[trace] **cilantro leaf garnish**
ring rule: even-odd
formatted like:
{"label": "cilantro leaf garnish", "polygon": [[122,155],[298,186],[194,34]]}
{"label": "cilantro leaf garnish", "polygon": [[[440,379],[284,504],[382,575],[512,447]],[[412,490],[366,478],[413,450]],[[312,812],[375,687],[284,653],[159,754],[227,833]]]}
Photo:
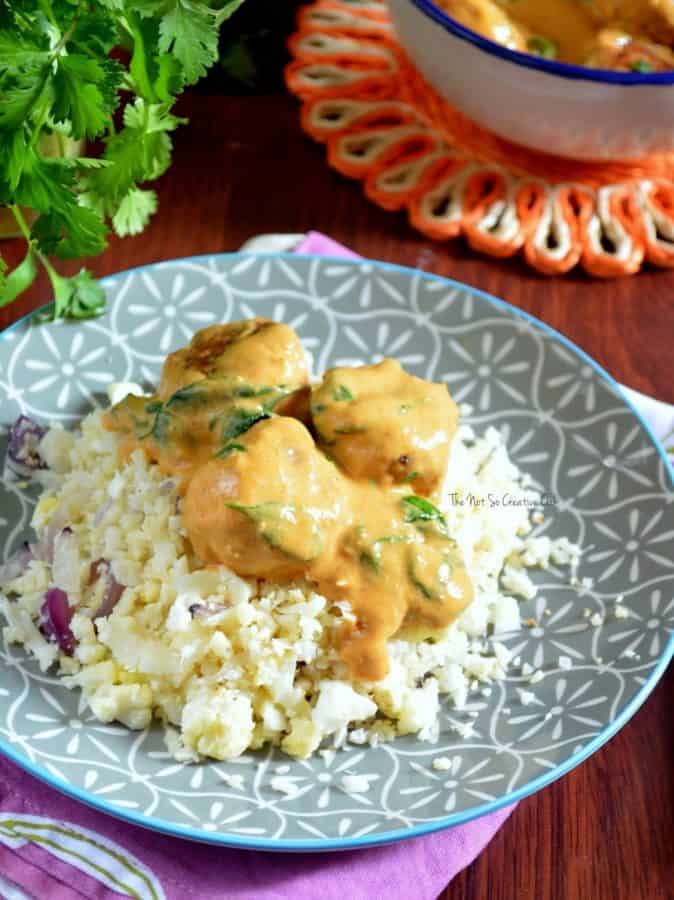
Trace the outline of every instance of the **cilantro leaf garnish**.
{"label": "cilantro leaf garnish", "polygon": [[262,409],[248,410],[236,408],[227,416],[222,433],[222,439],[223,443],[230,441],[247,431],[255,424],[259,421],[264,419],[269,418],[269,414]]}
{"label": "cilantro leaf garnish", "polygon": [[216,455],[217,458],[222,459],[226,458],[230,455],[235,452],[246,452],[247,448],[243,445],[235,442],[230,442],[220,449]]}
{"label": "cilantro leaf garnish", "polygon": [[431,522],[437,523],[444,530],[447,526],[446,518],[443,513],[433,504],[425,498],[414,495],[409,495],[401,499],[401,503],[403,508],[404,520],[408,523],[414,523],[412,524]]}
{"label": "cilantro leaf garnish", "polygon": [[338,402],[348,402],[353,401],[354,397],[350,389],[344,384],[341,384],[337,386],[333,392],[333,399]]}

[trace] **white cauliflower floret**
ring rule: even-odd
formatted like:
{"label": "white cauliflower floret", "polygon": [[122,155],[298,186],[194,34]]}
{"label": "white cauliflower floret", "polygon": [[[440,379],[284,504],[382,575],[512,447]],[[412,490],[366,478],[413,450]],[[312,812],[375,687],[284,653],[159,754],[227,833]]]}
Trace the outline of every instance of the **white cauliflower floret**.
{"label": "white cauliflower floret", "polygon": [[551,539],[547,536],[540,536],[527,538],[524,543],[524,551],[521,556],[521,560],[525,566],[539,566],[543,568],[547,568],[549,564],[552,546]]}
{"label": "white cauliflower floret", "polygon": [[118,668],[116,664],[113,660],[105,660],[100,662],[88,665],[80,669],[80,671],[73,675],[63,679],[64,684],[69,688],[77,687],[81,687],[87,697],[97,690],[100,687],[114,683],[117,678],[118,672]]}
{"label": "white cauliflower floret", "polygon": [[115,658],[128,670],[154,675],[178,675],[181,670],[181,657],[176,655],[167,644],[158,639],[144,636],[133,617],[114,612],[109,618],[97,620],[99,640],[109,648]]}
{"label": "white cauliflower floret", "polygon": [[464,707],[467,699],[468,691],[468,681],[461,666],[457,663],[449,663],[444,666],[434,670],[434,674],[438,681],[440,691],[450,695],[457,709]]}
{"label": "white cauliflower floret", "polygon": [[164,741],[171,756],[177,761],[183,763],[194,763],[199,762],[200,758],[198,753],[191,749],[186,747],[181,734],[176,728],[166,727],[164,737]]}
{"label": "white cauliflower floret", "polygon": [[58,656],[58,648],[56,644],[47,641],[36,626],[27,611],[16,603],[10,602],[0,593],[0,610],[9,623],[3,630],[4,636],[8,643],[14,643],[23,644],[28,651],[35,656],[42,671],[46,671],[56,660]]}
{"label": "white cauliflower floret", "polygon": [[242,754],[248,747],[252,739],[254,727],[253,711],[250,699],[238,690],[222,687],[211,689],[202,686],[192,692],[182,711],[182,731],[185,745],[195,750],[202,755],[221,760],[234,758]]}
{"label": "white cauliflower floret", "polygon": [[211,652],[221,660],[226,660],[230,658],[232,654],[232,644],[228,637],[220,631],[214,631],[208,643],[208,650]]}
{"label": "white cauliflower floret", "polygon": [[354,775],[346,774],[341,778],[340,786],[345,793],[353,794],[354,793],[364,793],[368,791],[371,786],[367,777],[362,775]]}
{"label": "white cauliflower floret", "polygon": [[494,629],[494,633],[498,634],[500,633],[520,630],[520,614],[519,605],[516,599],[510,596],[502,596],[490,607],[489,614],[489,620],[493,623]]}
{"label": "white cauliflower floret", "polygon": [[439,704],[439,696],[438,683],[435,678],[428,678],[421,688],[411,690],[407,693],[398,723],[399,732],[403,734],[419,732],[420,739],[433,739],[437,736]]}
{"label": "white cauliflower floret", "polygon": [[326,680],[318,683],[319,693],[318,700],[312,711],[312,720],[324,736],[336,731],[354,721],[359,721],[370,718],[377,713],[377,705],[367,697],[355,691],[348,682]]}
{"label": "white cauliflower floret", "polygon": [[287,726],[287,718],[280,708],[268,701],[263,704],[261,713],[264,726],[267,732],[281,732],[285,730]]}
{"label": "white cauliflower floret", "polygon": [[387,716],[397,717],[401,711],[407,688],[407,673],[402,663],[395,658],[391,658],[389,672],[385,678],[371,685],[372,692],[377,705]]}
{"label": "white cauliflower floret", "polygon": [[106,656],[106,648],[98,641],[92,621],[86,616],[75,612],[70,624],[71,630],[76,640],[75,656],[82,665],[87,665],[101,661]]}
{"label": "white cauliflower floret", "polygon": [[149,686],[145,684],[130,683],[132,684],[110,684],[102,686],[88,697],[89,706],[96,717],[103,722],[118,721],[134,730],[140,730],[148,726],[152,718],[152,707],[153,699],[152,692]]}
{"label": "white cauliflower floret", "polygon": [[190,606],[202,604],[203,600],[198,594],[191,592],[179,594],[170,609],[165,624],[167,631],[172,632],[183,632],[189,629],[193,620],[190,611]]}
{"label": "white cauliflower floret", "polygon": [[505,566],[501,580],[502,584],[505,589],[510,591],[514,594],[522,597],[527,600],[531,599],[537,594],[537,588],[525,571],[509,566]]}
{"label": "white cauliflower floret", "polygon": [[579,546],[571,541],[566,537],[561,537],[552,542],[550,557],[555,564],[576,566],[581,554],[581,550]]}
{"label": "white cauliflower floret", "polygon": [[39,443],[38,451],[50,471],[60,474],[64,474],[70,470],[71,466],[70,456],[75,443],[75,436],[70,432],[58,426],[53,426],[46,433]]}
{"label": "white cauliflower floret", "polygon": [[311,755],[318,747],[322,739],[322,735],[320,730],[311,718],[297,717],[291,720],[290,732],[284,738],[281,745],[282,749],[290,755],[301,758],[305,758]]}
{"label": "white cauliflower floret", "polygon": [[215,566],[183,574],[177,578],[175,584],[178,593],[193,593],[198,595],[203,603],[210,597],[217,599],[224,595],[233,604],[246,604],[252,595],[252,591],[249,584],[222,566]]}
{"label": "white cauliflower floret", "polygon": [[461,629],[471,636],[477,636],[482,635],[486,632],[489,611],[489,607],[484,596],[478,596],[473,601],[460,615],[459,622]]}

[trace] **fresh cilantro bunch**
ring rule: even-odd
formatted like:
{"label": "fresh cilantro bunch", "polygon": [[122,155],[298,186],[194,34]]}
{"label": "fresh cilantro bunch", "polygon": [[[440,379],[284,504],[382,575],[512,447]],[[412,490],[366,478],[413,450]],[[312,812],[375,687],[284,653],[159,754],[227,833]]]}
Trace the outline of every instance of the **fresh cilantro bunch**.
{"label": "fresh cilantro bunch", "polygon": [[[157,207],[156,192],[144,186],[164,173],[171,163],[171,133],[184,121],[171,112],[182,89],[198,80],[217,59],[219,27],[244,0],[97,0],[0,0],[0,205],[11,209],[27,244],[24,260],[11,272],[0,255],[0,306],[8,304],[31,285],[41,264],[47,271],[54,291],[53,317],[86,318],[101,314],[105,303],[103,290],[85,269],[70,278],[58,274],[49,258],[72,259],[98,254],[105,248],[110,226],[120,236],[140,233]],[[68,158],[65,151],[71,140],[101,140],[101,156]],[[63,152],[57,158],[44,155],[40,141],[54,134]]]}

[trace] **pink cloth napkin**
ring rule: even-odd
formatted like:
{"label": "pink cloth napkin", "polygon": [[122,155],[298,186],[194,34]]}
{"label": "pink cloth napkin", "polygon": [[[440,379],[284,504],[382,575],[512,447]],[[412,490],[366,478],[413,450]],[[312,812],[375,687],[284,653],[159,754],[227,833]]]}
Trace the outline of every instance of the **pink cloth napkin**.
{"label": "pink cloth napkin", "polygon": [[360,259],[360,256],[348,248],[328,237],[318,232],[309,231],[305,236],[303,240],[294,248],[294,252],[299,253],[313,254],[342,257],[346,259]]}
{"label": "pink cloth napkin", "polygon": [[[3,879],[20,887],[29,897],[41,900],[112,900],[121,894],[101,884],[97,877],[75,868],[70,862],[56,857],[53,852],[29,841],[18,847],[5,846],[2,831],[3,822],[15,816],[25,817],[29,825],[37,816],[53,822],[67,823],[95,841],[105,840],[114,851],[128,856],[136,869],[141,862],[151,883],[160,885],[167,900],[323,900],[411,900],[435,900],[450,880],[476,858],[511,812],[512,806],[456,828],[372,849],[312,854],[286,854],[228,849],[171,838],[109,817],[66,797],[38,781],[7,760],[0,758],[0,897],[4,897]],[[96,850],[86,847],[85,856],[96,859]],[[149,888],[142,900],[153,896]]]}
{"label": "pink cloth napkin", "polygon": [[[42,900],[111,900],[130,894],[119,886],[132,883],[140,900],[187,900],[353,900],[369,900],[386,897],[396,900],[434,900],[450,880],[475,859],[514,809],[510,806],[456,828],[378,848],[317,854],[284,854],[237,850],[199,844],[160,835],[94,811],[42,784],[9,761],[0,758],[0,897]],[[311,232],[295,249],[300,252],[357,258],[355,254],[321,234]],[[121,857],[128,863],[128,869],[114,862]],[[31,835],[40,835],[44,840],[31,840]]]}

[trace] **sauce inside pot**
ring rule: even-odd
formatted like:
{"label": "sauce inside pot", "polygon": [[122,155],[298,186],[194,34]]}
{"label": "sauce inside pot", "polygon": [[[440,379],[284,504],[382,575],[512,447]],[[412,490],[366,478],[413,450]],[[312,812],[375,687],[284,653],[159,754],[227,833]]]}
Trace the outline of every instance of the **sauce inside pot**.
{"label": "sauce inside pot", "polygon": [[584,66],[638,72],[662,71],[674,68],[674,0],[437,0],[438,4],[463,25],[509,48]]}

